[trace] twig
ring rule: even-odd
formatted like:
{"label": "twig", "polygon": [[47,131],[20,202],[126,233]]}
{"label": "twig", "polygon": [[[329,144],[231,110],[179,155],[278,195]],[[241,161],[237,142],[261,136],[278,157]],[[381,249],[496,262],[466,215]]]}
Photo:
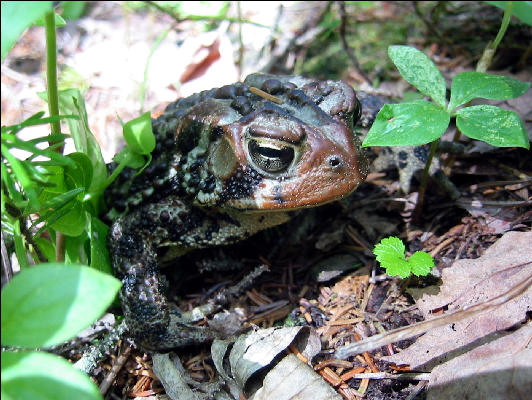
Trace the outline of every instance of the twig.
{"label": "twig", "polygon": [[123,320],[120,324],[108,332],[97,344],[90,347],[88,351],[84,353],[81,359],[74,363],[74,367],[88,374],[90,374],[96,367],[99,361],[104,358],[122,337],[127,329],[126,323]]}
{"label": "twig", "polygon": [[168,396],[172,399],[201,400],[205,398],[202,394],[194,391],[188,386],[186,373],[178,358],[171,361],[170,354],[152,353],[153,371],[164,387]]}
{"label": "twig", "polygon": [[[464,307],[462,310],[421,322],[416,324],[395,329],[383,334],[378,334],[365,339],[359,342],[344,346],[336,350],[334,357],[341,359],[345,359],[350,356],[379,348],[387,344],[407,339],[426,332],[432,329],[459,321],[494,309],[520,296],[526,292],[532,284],[532,275],[522,282],[516,285],[506,292],[489,300],[468,307]],[[529,264],[529,262],[511,268],[521,268]]]}
{"label": "twig", "polygon": [[347,17],[345,9],[345,1],[339,1],[338,3],[339,7],[341,24],[340,22],[339,34],[342,44],[344,50],[347,54],[350,59],[352,64],[356,71],[363,79],[365,83],[371,86],[371,82],[362,69],[359,64],[357,59],[354,54],[353,50],[348,45],[346,37],[346,33]]}
{"label": "twig", "polygon": [[427,185],[430,167],[433,158],[437,148],[439,140],[436,140],[431,143],[431,145],[429,153],[423,173],[421,183],[419,188],[418,197],[415,209],[414,209],[412,218],[412,222],[416,224],[419,222],[421,215],[423,203]]}
{"label": "twig", "polygon": [[430,373],[415,373],[411,372],[407,373],[396,374],[385,372],[373,372],[369,373],[364,373],[354,374],[350,377],[353,379],[390,379],[403,381],[408,380],[406,381],[415,380],[426,381],[430,380]]}
{"label": "twig", "polygon": [[5,242],[4,233],[2,230],[1,235],[1,245],[2,267],[3,272],[2,281],[2,286],[10,282],[13,277],[13,272],[12,265],[10,259]]}
{"label": "twig", "polygon": [[435,24],[427,19],[424,14],[423,14],[419,8],[419,1],[413,1],[414,10],[416,14],[421,20],[425,25],[428,30],[434,35],[437,37],[438,41],[445,44],[446,46],[451,47],[448,39],[440,34],[435,28]]}
{"label": "twig", "polygon": [[248,274],[239,282],[233,286],[222,290],[215,297],[215,302],[218,304],[226,304],[230,302],[232,298],[237,296],[244,291],[246,287],[250,286],[253,281],[264,272],[268,271],[268,267],[265,265],[260,265]]}
{"label": "twig", "polygon": [[424,389],[427,384],[427,382],[425,381],[419,381],[418,383],[412,390],[405,400],[412,400]]}
{"label": "twig", "polygon": [[131,346],[127,346],[125,350],[121,353],[114,363],[111,369],[100,385],[99,388],[100,393],[104,396],[107,392],[115,379],[118,373],[122,368],[125,364],[128,359],[131,352]]}
{"label": "twig", "polygon": [[145,3],[155,8],[161,12],[168,15],[174,19],[178,23],[185,21],[223,21],[245,23],[253,25],[264,28],[268,28],[268,26],[258,23],[249,20],[231,17],[225,16],[214,16],[192,15],[188,15],[184,17],[179,16],[178,14],[167,8],[160,5],[154,1],[145,1]]}

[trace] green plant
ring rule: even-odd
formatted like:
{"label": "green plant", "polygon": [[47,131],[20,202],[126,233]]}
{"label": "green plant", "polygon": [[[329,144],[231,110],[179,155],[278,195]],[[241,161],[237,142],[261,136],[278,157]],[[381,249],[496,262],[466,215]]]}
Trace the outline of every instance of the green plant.
{"label": "green plant", "polygon": [[57,263],[39,265],[21,272],[3,289],[1,296],[1,338],[2,346],[15,346],[22,349],[1,352],[1,394],[3,399],[33,399],[37,397],[45,399],[101,399],[98,389],[86,375],[75,369],[64,358],[42,351],[27,350],[31,348],[49,348],[73,337],[80,331],[88,326],[106,310],[113,300],[122,283],[115,278],[87,267]]}
{"label": "green plant", "polygon": [[[119,172],[109,177],[99,146],[88,127],[88,120],[83,97],[77,89],[57,90],[55,23],[63,20],[53,11],[51,2],[2,2],[2,59],[20,34],[35,21],[42,21],[45,26],[47,49],[47,92],[38,94],[49,103],[49,118],[40,112],[15,125],[1,127],[1,191],[2,231],[9,249],[14,250],[22,270],[2,291],[2,345],[28,348],[53,346],[72,337],[99,317],[114,299],[121,283],[115,278],[97,271],[110,272],[110,263],[106,243],[108,228],[98,217],[104,210],[103,191]],[[86,376],[73,369],[67,361],[48,353],[22,350],[15,352],[2,352],[1,360],[2,376],[2,396],[15,399],[44,398],[67,399],[73,398],[94,399],[101,398],[97,389]],[[144,155],[153,149],[154,143],[149,114],[124,124],[124,130],[129,144],[118,163],[117,171],[125,165],[139,167],[146,163]],[[51,124],[51,134],[29,140],[19,139],[19,132],[28,126]],[[71,136],[77,152],[63,156],[64,140]],[[70,135],[61,132],[60,120],[66,122]],[[64,263],[40,264],[47,261],[67,261]],[[21,156],[20,151],[30,155]],[[40,265],[29,268],[30,264]]]}
{"label": "green plant", "polygon": [[489,105],[481,105],[458,108],[476,97],[493,100],[502,100],[519,97],[530,87],[530,83],[506,77],[476,72],[465,72],[457,74],[452,81],[450,101],[446,102],[446,88],[443,76],[431,60],[423,52],[408,46],[390,46],[389,55],[403,77],[425,95],[430,97],[434,102],[422,100],[409,103],[395,104],[387,104],[380,111],[363,144],[364,147],[373,146],[399,146],[420,145],[437,141],[447,129],[451,117],[455,117],[457,125],[463,134],[474,139],[481,140],[498,147],[523,147],[529,149],[530,144],[520,117],[515,112]]}
{"label": "green plant", "polygon": [[399,276],[404,279],[412,274],[418,276],[427,276],[434,266],[434,261],[429,253],[418,251],[408,258],[405,258],[405,246],[399,238],[395,237],[389,237],[381,240],[381,242],[375,246],[373,253],[377,256],[376,259],[380,262],[382,267],[386,269],[386,273],[391,276]]}
{"label": "green plant", "polygon": [[459,131],[470,138],[480,140],[498,147],[517,147],[530,148],[529,140],[522,121],[517,113],[494,106],[488,105],[467,106],[468,102],[475,98],[482,98],[492,100],[503,100],[521,96],[531,85],[527,82],[522,82],[511,78],[479,72],[465,72],[457,74],[452,80],[450,100],[447,105],[445,82],[440,72],[431,60],[423,52],[408,46],[390,46],[388,50],[389,55],[403,77],[423,94],[430,97],[434,102],[422,100],[399,104],[386,104],[379,112],[362,145],[363,147],[374,146],[413,146],[426,144],[432,142],[424,171],[417,204],[413,214],[414,221],[419,218],[423,201],[429,169],[439,140],[449,126],[451,117],[456,118],[456,124]]}

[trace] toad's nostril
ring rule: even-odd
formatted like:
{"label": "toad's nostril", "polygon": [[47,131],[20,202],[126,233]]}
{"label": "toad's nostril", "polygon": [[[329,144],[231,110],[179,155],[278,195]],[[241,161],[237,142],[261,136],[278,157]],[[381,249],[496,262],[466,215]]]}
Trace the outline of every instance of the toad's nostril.
{"label": "toad's nostril", "polygon": [[328,165],[329,164],[333,169],[337,169],[339,168],[343,165],[343,161],[342,160],[339,156],[335,155],[332,155],[327,158]]}

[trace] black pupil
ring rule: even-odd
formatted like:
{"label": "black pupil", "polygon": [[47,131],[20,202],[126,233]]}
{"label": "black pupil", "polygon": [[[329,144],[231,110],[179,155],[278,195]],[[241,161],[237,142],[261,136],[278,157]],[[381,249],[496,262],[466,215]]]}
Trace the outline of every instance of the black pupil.
{"label": "black pupil", "polygon": [[262,155],[269,158],[282,158],[284,152],[285,154],[287,149],[280,150],[267,147],[262,147],[258,146],[257,151]]}
{"label": "black pupil", "polygon": [[286,170],[290,165],[294,157],[294,149],[290,147],[284,147],[280,149],[267,146],[262,146],[254,140],[249,142],[249,152],[254,162],[263,170],[269,172],[280,172]]}

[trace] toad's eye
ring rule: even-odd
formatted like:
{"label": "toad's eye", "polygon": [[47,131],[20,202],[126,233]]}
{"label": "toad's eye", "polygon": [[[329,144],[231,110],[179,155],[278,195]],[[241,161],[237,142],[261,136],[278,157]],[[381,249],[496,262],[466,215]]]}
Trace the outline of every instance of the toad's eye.
{"label": "toad's eye", "polygon": [[274,143],[267,141],[251,139],[248,143],[248,151],[252,160],[256,166],[265,172],[270,173],[277,173],[285,171],[291,164],[294,158],[294,149],[290,146],[279,143]]}

